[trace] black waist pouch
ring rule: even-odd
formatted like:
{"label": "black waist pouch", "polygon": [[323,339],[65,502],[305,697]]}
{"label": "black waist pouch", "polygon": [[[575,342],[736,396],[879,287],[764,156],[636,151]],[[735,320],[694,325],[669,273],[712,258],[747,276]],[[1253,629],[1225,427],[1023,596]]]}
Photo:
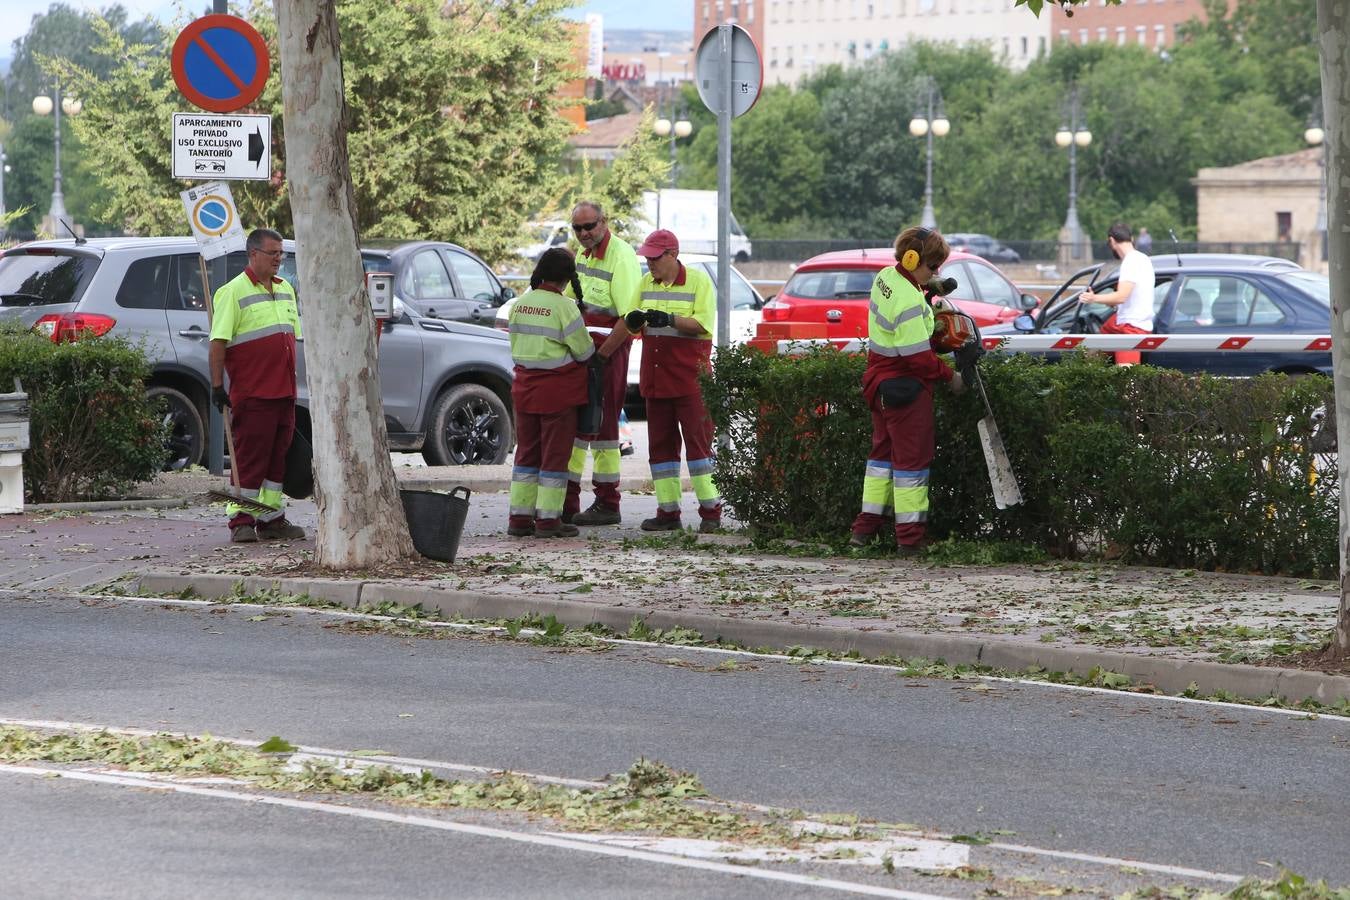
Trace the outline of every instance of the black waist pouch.
{"label": "black waist pouch", "polygon": [[910,377],[898,377],[882,381],[878,386],[878,393],[884,407],[893,409],[905,407],[916,400],[923,388],[923,381]]}
{"label": "black waist pouch", "polygon": [[603,420],[602,402],[604,383],[604,368],[591,366],[587,371],[587,387],[588,399],[587,404],[578,408],[578,420],[577,433],[583,435],[591,435],[599,433]]}

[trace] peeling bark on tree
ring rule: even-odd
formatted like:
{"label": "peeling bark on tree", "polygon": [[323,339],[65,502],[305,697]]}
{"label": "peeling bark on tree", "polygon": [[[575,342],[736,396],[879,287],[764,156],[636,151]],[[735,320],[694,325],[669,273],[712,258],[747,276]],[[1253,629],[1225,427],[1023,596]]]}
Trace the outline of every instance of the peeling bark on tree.
{"label": "peeling bark on tree", "polygon": [[1350,205],[1350,118],[1346,114],[1350,107],[1350,4],[1342,0],[1317,0],[1317,6],[1326,161],[1329,272],[1331,285],[1333,358],[1338,446],[1338,469],[1340,492],[1340,607],[1332,650],[1332,661],[1350,661],[1350,451],[1350,353],[1350,270],[1350,217],[1346,216]]}
{"label": "peeling bark on tree", "polygon": [[356,224],[355,203],[348,164],[343,83],[337,19],[333,0],[275,0],[286,130],[286,166],[296,240],[313,436],[315,487],[319,518],[315,562],[325,569],[369,568],[414,555],[390,458],[382,408],[372,312],[365,291]]}

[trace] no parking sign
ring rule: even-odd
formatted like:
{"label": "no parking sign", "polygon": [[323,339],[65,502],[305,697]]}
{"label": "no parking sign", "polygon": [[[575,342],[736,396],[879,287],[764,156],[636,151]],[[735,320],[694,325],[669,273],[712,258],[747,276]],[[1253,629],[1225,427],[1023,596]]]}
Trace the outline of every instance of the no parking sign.
{"label": "no parking sign", "polygon": [[234,251],[246,249],[246,235],[239,218],[228,184],[221,182],[213,182],[186,190],[180,193],[193,233],[199,244],[203,258],[212,259]]}

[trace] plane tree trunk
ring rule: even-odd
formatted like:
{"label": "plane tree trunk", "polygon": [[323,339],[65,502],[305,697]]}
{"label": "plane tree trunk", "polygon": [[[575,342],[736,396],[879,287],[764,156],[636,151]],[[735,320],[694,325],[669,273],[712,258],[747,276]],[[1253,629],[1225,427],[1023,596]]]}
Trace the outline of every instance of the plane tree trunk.
{"label": "plane tree trunk", "polygon": [[286,143],[285,167],[298,251],[298,268],[313,435],[315,486],[319,517],[315,560],[322,569],[372,568],[414,555],[390,458],[382,408],[373,316],[365,290],[357,233],[355,203],[348,162],[343,76],[334,0],[273,0],[277,17]]}

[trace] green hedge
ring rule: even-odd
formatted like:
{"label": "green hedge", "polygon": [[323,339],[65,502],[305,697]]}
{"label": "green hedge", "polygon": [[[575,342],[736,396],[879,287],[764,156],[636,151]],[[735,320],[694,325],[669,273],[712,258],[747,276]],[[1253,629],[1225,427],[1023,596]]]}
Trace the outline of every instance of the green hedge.
{"label": "green hedge", "polygon": [[[1025,499],[1024,505],[1003,511],[995,509],[976,427],[984,409],[973,389],[959,398],[940,390],[937,399],[937,457],[932,468],[930,530],[934,537],[984,538],[1033,544],[1067,558],[1112,549],[1130,562],[1333,578],[1337,569],[1338,492],[1334,455],[1315,452],[1327,439],[1319,423],[1335,410],[1331,382],[1323,377],[1224,379],[1144,366],[1110,367],[1100,355],[1077,355],[1055,365],[1026,355],[990,354],[981,361],[985,384]],[[720,491],[739,519],[773,535],[844,537],[859,507],[863,468],[870,446],[870,418],[860,393],[864,359],[825,348],[800,357],[771,357],[742,346],[719,351],[715,374],[705,382],[705,396],[717,427],[730,433],[734,450],[719,455],[716,474]]]}
{"label": "green hedge", "polygon": [[16,375],[29,396],[31,448],[24,454],[25,498],[30,502],[66,502],[122,495],[137,482],[153,478],[164,462],[164,430],[158,413],[145,398],[145,380],[150,370],[142,353],[121,339],[100,338],[57,344],[39,335],[11,330],[0,331],[0,392],[11,392]]}

